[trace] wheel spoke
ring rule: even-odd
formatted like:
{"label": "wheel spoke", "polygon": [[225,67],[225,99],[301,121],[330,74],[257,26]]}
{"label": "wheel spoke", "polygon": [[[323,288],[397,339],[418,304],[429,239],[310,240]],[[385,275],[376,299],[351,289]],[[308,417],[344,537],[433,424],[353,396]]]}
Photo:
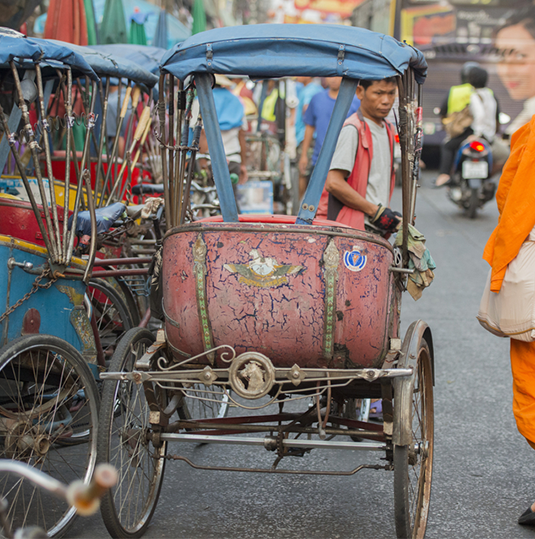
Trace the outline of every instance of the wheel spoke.
{"label": "wheel spoke", "polygon": [[[0,351],[0,390],[2,397],[0,408],[0,429],[4,438],[3,458],[11,458],[27,463],[64,482],[70,482],[75,479],[83,479],[92,474],[96,452],[96,443],[91,436],[81,445],[65,446],[62,434],[76,421],[85,421],[88,432],[96,422],[97,402],[98,398],[93,377],[78,352],[62,340],[48,335],[31,335],[13,341]],[[29,481],[8,476],[0,483],[0,495],[6,498],[10,504],[9,519],[14,527],[38,525],[53,534],[64,531],[74,515],[66,503],[37,488]],[[70,413],[70,405],[79,390],[83,390],[79,398],[84,400],[78,409]]]}

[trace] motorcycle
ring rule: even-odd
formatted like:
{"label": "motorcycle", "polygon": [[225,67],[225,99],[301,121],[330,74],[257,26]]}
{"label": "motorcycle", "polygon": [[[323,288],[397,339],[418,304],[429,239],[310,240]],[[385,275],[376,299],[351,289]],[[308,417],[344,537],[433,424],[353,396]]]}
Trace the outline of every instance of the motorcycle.
{"label": "motorcycle", "polygon": [[487,202],[493,199],[497,185],[491,178],[493,162],[491,146],[485,138],[472,136],[462,143],[457,153],[454,164],[454,172],[452,178],[452,184],[448,189],[448,196],[453,202],[466,211],[469,218],[474,220],[478,210]]}

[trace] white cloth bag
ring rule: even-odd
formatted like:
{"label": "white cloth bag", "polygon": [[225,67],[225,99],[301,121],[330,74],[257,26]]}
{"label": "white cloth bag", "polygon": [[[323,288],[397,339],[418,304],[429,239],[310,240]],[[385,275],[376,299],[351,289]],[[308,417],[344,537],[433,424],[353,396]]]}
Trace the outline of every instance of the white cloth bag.
{"label": "white cloth bag", "polygon": [[496,293],[490,291],[491,269],[489,272],[484,292],[481,301],[477,318],[481,325],[490,332],[501,337],[508,337],[527,342],[535,342],[535,227],[530,233],[527,239],[522,245],[516,258],[508,265],[500,292]]}

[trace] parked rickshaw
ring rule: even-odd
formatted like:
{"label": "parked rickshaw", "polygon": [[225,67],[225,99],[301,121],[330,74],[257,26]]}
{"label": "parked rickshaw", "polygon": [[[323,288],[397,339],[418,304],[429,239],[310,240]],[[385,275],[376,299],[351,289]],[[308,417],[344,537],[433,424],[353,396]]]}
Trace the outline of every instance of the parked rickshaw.
{"label": "parked rickshaw", "polygon": [[[401,296],[409,276],[408,227],[413,222],[421,145],[421,92],[427,66],[420,52],[392,38],[363,29],[334,25],[257,25],[218,29],[198,34],[171,50],[162,61],[160,80],[160,132],[168,229],[163,241],[160,284],[165,328],[155,336],[145,329],[130,330],[118,346],[103,384],[98,456],[119,468],[119,486],[103,499],[102,516],[113,537],[140,537],[147,528],[157,504],[167,460],[179,460],[199,469],[288,474],[321,474],[350,476],[364,469],[393,471],[396,532],[399,538],[424,537],[429,507],[433,453],[433,346],[430,328],[422,321],[413,322],[403,338],[400,334]],[[211,91],[215,73],[265,79],[286,76],[343,76],[343,80],[324,143],[297,217],[238,215]],[[333,222],[314,218],[339,133],[360,79],[375,80],[397,76],[399,92],[399,120],[403,177],[403,243],[397,249],[382,237]],[[190,177],[182,172],[184,160],[195,153],[201,128],[205,129],[222,216],[189,222]],[[249,444],[274,453],[272,468],[228,467],[221,463],[201,464],[180,453],[181,443]],[[279,463],[321,448],[373,452],[381,457],[347,471],[299,469]],[[203,115],[196,119],[193,142],[187,147],[175,143],[174,133],[183,134],[190,125],[189,104],[195,88]],[[379,424],[356,419],[359,399],[382,399],[383,422]],[[166,125],[164,101],[170,109]]]}
{"label": "parked rickshaw", "polygon": [[[154,70],[155,61],[148,58],[136,63],[123,55],[134,52],[141,47],[125,45],[113,46],[83,47],[65,43],[63,45],[79,53],[88,63],[100,78],[97,108],[100,112],[98,125],[99,133],[97,138],[99,151],[93,150],[92,185],[97,217],[114,215],[113,208],[118,207],[119,218],[99,233],[98,240],[99,250],[96,254],[98,261],[93,271],[88,294],[97,312],[104,352],[109,359],[116,343],[123,333],[140,322],[147,308],[146,269],[144,274],[132,274],[132,269],[137,270],[143,267],[139,262],[147,253],[153,253],[155,241],[152,221],[140,223],[141,206],[136,204],[139,185],[154,176],[152,165],[155,161],[160,169],[160,161],[155,140],[151,132],[151,124],[155,111],[155,87],[159,79],[152,72],[144,68],[142,64]],[[101,267],[105,258],[109,259],[128,258],[128,263],[108,265],[104,274]]]}
{"label": "parked rickshaw", "polygon": [[[20,461],[45,471],[55,479],[89,481],[95,468],[97,419],[99,399],[95,378],[98,374],[95,343],[84,295],[96,246],[91,240],[87,259],[72,255],[77,241],[75,230],[84,192],[91,192],[89,177],[89,140],[94,124],[94,107],[98,78],[83,57],[58,44],[0,33],[0,133],[0,170],[8,170],[11,159],[15,165],[8,176],[1,174],[2,186],[9,186],[10,192],[1,194],[0,267],[0,457]],[[7,477],[1,482],[0,493],[9,503],[7,517],[11,526],[39,525],[52,536],[64,532],[75,516],[75,509],[24,479]],[[65,134],[67,163],[79,157],[80,166],[72,194],[68,177],[60,191],[56,190],[51,163],[54,137],[60,130]],[[80,157],[74,150],[72,131],[75,124],[86,126],[86,136]],[[85,208],[95,224],[93,198],[85,197]],[[73,87],[80,80],[79,107],[75,113]],[[64,111],[60,116],[53,113],[59,105]],[[67,270],[76,271],[76,276],[66,276]],[[34,236],[25,237],[29,225]]]}

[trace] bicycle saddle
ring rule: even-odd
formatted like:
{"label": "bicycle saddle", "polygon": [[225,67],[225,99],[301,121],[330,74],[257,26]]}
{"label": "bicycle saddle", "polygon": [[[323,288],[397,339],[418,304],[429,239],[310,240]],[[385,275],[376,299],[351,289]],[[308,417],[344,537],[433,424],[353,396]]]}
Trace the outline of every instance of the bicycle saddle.
{"label": "bicycle saddle", "polygon": [[[97,227],[97,233],[100,234],[107,232],[124,212],[126,208],[125,204],[117,202],[106,207],[96,209],[95,212]],[[78,213],[76,225],[76,233],[78,236],[91,235],[91,221],[89,211],[83,211]],[[69,229],[71,228],[73,215],[69,219],[68,225]]]}

